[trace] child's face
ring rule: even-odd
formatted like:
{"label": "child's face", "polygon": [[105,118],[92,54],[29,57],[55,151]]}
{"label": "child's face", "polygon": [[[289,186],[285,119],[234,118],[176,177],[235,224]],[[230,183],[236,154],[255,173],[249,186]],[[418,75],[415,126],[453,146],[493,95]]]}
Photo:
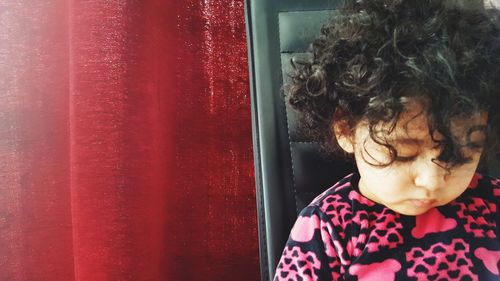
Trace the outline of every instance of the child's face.
{"label": "child's face", "polygon": [[[407,159],[403,162],[397,160],[389,166],[383,167],[372,166],[368,163],[388,163],[391,158],[388,149],[374,142],[368,135],[368,128],[366,124],[357,125],[353,141],[349,141],[348,148],[341,144],[348,152],[353,152],[360,175],[359,189],[364,196],[397,212],[406,215],[417,215],[425,213],[430,208],[447,204],[462,194],[468,186],[474,174],[480,159],[481,151],[464,148],[464,154],[472,158],[472,162],[453,168],[448,171],[431,161],[439,156],[440,150],[433,141],[429,134],[425,114],[419,114],[421,107],[415,103],[400,119],[395,129],[387,136],[400,157]],[[451,127],[452,133],[463,140],[468,129],[477,125],[487,125],[487,115],[479,113],[469,119],[463,120],[456,120]],[[485,137],[483,133],[477,132],[470,136],[472,142],[482,142]],[[437,132],[433,138],[440,140],[442,136]]]}

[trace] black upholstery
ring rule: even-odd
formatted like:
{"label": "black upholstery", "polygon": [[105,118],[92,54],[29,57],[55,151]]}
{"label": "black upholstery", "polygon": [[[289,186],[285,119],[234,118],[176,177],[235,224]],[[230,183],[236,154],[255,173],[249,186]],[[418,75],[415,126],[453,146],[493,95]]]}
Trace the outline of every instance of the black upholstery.
{"label": "black upholstery", "polygon": [[292,56],[303,56],[312,40],[319,35],[321,25],[335,13],[334,9],[339,1],[309,0],[298,1],[270,0],[247,0],[246,5],[247,27],[252,103],[254,148],[258,213],[260,252],[262,280],[271,280],[277,263],[286,242],[289,233],[298,213],[304,207],[316,196],[348,173],[353,169],[341,160],[327,160],[320,156],[317,144],[300,136],[297,131],[296,114],[285,103],[280,89],[287,78],[286,74],[291,67],[289,62]]}

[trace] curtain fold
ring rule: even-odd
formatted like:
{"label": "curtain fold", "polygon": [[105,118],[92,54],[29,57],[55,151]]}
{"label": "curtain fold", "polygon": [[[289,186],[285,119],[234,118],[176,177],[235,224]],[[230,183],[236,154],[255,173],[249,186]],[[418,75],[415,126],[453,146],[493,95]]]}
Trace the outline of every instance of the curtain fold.
{"label": "curtain fold", "polygon": [[163,79],[169,66],[161,58],[167,44],[162,39],[166,34],[159,21],[166,10],[158,0],[154,8],[149,1],[72,1],[70,8],[70,116],[71,200],[73,221],[76,280],[159,280],[164,275],[166,227],[165,220],[165,207],[170,187],[171,171],[174,167],[166,133],[173,122],[172,108],[167,106],[172,96]]}
{"label": "curtain fold", "polygon": [[251,129],[243,1],[174,1],[104,0],[83,1],[16,0],[0,2],[0,177],[0,280],[93,280],[259,280],[257,230],[251,140]]}

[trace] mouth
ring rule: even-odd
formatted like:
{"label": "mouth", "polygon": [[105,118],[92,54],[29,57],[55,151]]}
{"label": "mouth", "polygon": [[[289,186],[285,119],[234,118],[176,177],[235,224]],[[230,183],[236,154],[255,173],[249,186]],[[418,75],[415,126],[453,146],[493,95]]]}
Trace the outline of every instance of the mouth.
{"label": "mouth", "polygon": [[436,201],[437,200],[421,199],[411,199],[407,201],[409,202],[409,203],[417,207],[429,207],[433,205]]}

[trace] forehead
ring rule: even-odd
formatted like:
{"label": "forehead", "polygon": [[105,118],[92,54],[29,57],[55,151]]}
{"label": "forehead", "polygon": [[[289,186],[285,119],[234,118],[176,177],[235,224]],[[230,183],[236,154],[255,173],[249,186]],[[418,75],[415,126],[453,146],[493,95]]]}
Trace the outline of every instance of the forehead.
{"label": "forehead", "polygon": [[[395,126],[391,128],[390,124],[385,124],[381,123],[378,127],[384,136],[384,137],[395,140],[409,140],[426,141],[431,138],[428,123],[427,113],[419,102],[413,101],[406,106],[407,110],[401,114],[401,115]],[[478,112],[470,116],[452,118],[450,124],[451,133],[458,139],[464,139],[477,128],[483,128],[487,123],[487,112]],[[444,137],[436,130],[433,137],[434,140],[439,140]]]}

